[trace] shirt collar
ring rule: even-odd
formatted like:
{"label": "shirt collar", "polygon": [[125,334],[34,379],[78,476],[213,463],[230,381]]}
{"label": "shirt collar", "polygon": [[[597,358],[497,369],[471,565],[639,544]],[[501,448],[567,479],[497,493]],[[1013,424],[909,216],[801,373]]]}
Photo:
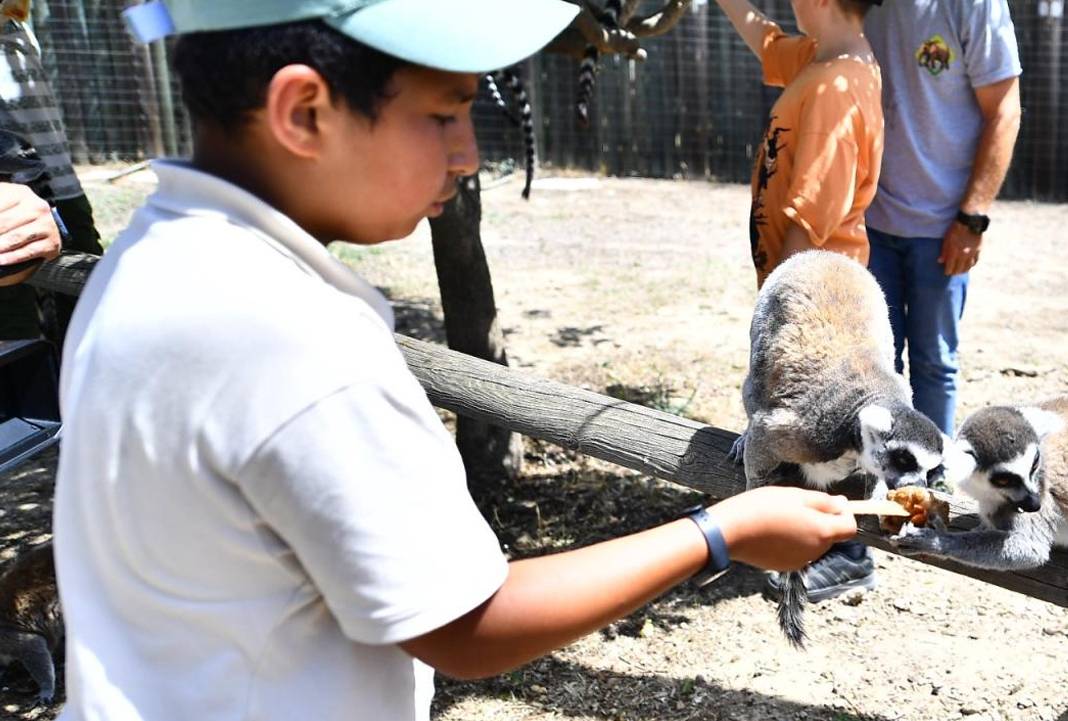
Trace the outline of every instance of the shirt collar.
{"label": "shirt collar", "polygon": [[172,160],[155,160],[151,165],[159,180],[158,191],[148,199],[148,203],[169,211],[187,215],[220,215],[232,222],[251,229],[268,244],[292,259],[302,271],[316,276],[339,291],[362,299],[379,315],[390,329],[394,329],[394,315],[390,303],[378,290],[336,258],[317,240],[305,231],[291,219],[256,196],[222,179],[195,169],[186,162]]}

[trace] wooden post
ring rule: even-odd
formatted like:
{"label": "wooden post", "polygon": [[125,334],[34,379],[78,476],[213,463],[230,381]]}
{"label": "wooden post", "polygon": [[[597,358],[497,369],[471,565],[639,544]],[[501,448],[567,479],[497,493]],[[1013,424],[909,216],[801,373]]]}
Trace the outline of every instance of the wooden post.
{"label": "wooden post", "polygon": [[[459,182],[460,191],[441,217],[431,220],[432,240],[449,348],[498,364],[507,365],[503,333],[498,322],[491,277],[480,237],[481,204],[479,179],[477,175]],[[523,455],[521,438],[511,431],[462,415],[457,421],[456,440],[472,484],[515,478],[519,473]]]}

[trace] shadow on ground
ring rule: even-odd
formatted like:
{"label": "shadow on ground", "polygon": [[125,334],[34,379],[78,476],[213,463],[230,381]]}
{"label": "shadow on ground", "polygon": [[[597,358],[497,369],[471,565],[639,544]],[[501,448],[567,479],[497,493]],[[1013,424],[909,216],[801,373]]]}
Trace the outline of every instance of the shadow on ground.
{"label": "shadow on ground", "polygon": [[842,708],[807,705],[771,697],[750,691],[726,688],[710,683],[700,676],[688,678],[671,678],[638,669],[633,674],[593,669],[551,657],[536,661],[514,672],[481,682],[458,682],[439,679],[434,709],[437,715],[469,697],[517,699],[560,717],[576,717],[623,721],[691,721],[802,719],[810,721],[890,721],[889,717],[857,715]]}

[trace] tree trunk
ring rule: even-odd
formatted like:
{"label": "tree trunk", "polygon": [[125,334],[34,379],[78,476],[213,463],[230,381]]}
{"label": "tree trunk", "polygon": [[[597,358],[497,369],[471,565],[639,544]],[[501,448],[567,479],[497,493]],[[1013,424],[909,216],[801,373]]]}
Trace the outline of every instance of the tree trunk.
{"label": "tree trunk", "polygon": [[[460,182],[458,196],[447,205],[444,214],[431,221],[433,249],[444,314],[447,343],[451,349],[479,358],[508,366],[503,334],[498,322],[491,278],[480,236],[481,204],[479,179],[476,175]],[[458,416],[457,421],[457,443],[472,486],[515,478],[520,471],[523,453],[521,436],[474,419]]]}

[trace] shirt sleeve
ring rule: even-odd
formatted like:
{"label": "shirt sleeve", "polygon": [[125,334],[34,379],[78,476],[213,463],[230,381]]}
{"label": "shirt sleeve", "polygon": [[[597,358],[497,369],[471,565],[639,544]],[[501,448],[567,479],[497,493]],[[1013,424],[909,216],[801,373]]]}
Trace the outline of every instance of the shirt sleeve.
{"label": "shirt sleeve", "polygon": [[975,0],[968,11],[963,41],[964,63],[972,87],[981,87],[1019,76],[1022,71],[1014,26],[1006,0]]}
{"label": "shirt sleeve", "polygon": [[408,384],[357,383],[327,396],[288,421],[261,446],[237,476],[239,488],[266,524],[290,547],[347,636],[364,644],[387,644],[410,639],[440,627],[472,610],[494,594],[507,577],[507,564],[495,536],[469,496],[463,464],[454,444],[413,377]]}
{"label": "shirt sleeve", "polygon": [[765,84],[778,87],[784,87],[792,81],[802,69],[810,63],[815,54],[815,42],[806,36],[788,36],[776,26],[771,26],[764,37],[761,57]]}
{"label": "shirt sleeve", "polygon": [[792,177],[783,212],[790,220],[804,229],[815,246],[822,246],[848,215],[854,203],[859,171],[859,156],[852,115],[855,110],[851,95],[840,93],[819,98],[819,102],[810,102],[802,113],[800,126],[805,129],[797,135]]}

